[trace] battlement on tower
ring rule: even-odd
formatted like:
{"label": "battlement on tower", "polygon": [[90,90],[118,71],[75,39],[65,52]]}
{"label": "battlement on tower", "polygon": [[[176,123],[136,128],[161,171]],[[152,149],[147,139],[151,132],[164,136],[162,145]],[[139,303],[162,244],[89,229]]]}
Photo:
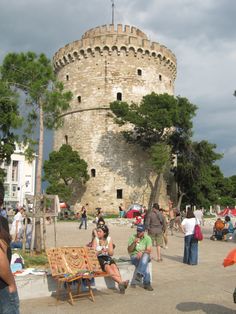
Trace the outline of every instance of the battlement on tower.
{"label": "battlement on tower", "polygon": [[82,37],[82,39],[87,38],[97,37],[97,36],[114,34],[121,35],[127,35],[131,36],[140,37],[144,39],[148,39],[146,34],[139,29],[133,26],[126,25],[125,24],[124,29],[122,24],[118,24],[116,30],[115,25],[111,24],[109,25],[105,25],[94,28],[91,29],[86,32],[85,33]]}
{"label": "battlement on tower", "polygon": [[167,66],[170,70],[174,78],[176,77],[176,58],[170,49],[156,42],[153,42],[148,39],[147,35],[137,28],[133,26],[118,24],[116,29],[114,25],[103,25],[86,31],[80,40],[75,41],[58,50],[54,56],[53,61],[55,70],[58,71],[63,67],[72,62],[91,57],[95,59],[97,55],[101,56],[106,55],[116,55],[117,57],[131,54],[135,57],[149,58],[153,58]]}

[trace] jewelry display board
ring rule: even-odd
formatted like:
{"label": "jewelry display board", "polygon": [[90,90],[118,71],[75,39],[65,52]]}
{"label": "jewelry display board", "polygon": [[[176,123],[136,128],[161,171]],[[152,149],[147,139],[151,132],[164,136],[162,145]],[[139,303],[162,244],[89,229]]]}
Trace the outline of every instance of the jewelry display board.
{"label": "jewelry display board", "polygon": [[102,272],[99,262],[97,258],[96,252],[93,248],[83,247],[62,247],[60,248],[54,248],[46,250],[47,255],[49,262],[52,274],[52,276],[78,275],[87,275]]}

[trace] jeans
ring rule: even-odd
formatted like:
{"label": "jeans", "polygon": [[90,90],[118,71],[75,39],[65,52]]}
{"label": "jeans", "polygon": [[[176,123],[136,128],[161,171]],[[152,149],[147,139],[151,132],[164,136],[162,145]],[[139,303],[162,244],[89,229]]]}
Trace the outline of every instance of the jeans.
{"label": "jeans", "polygon": [[185,236],[184,241],[184,252],[183,263],[191,265],[197,265],[198,263],[198,241],[195,239],[193,234],[191,235]]}
{"label": "jeans", "polygon": [[131,262],[136,268],[136,273],[140,273],[143,277],[143,284],[145,285],[149,285],[150,283],[150,273],[149,269],[150,255],[144,252],[140,260],[135,256],[131,256]]}
{"label": "jeans", "polygon": [[84,223],[85,225],[85,229],[87,229],[87,217],[84,218],[84,217],[81,218],[81,222],[79,228],[80,230]]}
{"label": "jeans", "polygon": [[3,314],[19,314],[19,299],[17,291],[12,293],[9,293],[8,286],[3,289],[0,289],[0,313]]}

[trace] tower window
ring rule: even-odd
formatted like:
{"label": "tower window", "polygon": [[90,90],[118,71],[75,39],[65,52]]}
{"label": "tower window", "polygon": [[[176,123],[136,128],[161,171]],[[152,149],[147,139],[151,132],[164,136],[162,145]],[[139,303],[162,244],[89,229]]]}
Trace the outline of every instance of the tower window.
{"label": "tower window", "polygon": [[69,81],[69,75],[66,75],[66,80]]}
{"label": "tower window", "polygon": [[162,81],[162,76],[163,75],[159,74],[159,81]]}
{"label": "tower window", "polygon": [[96,175],[96,170],[95,169],[91,169],[91,177],[95,177]]}
{"label": "tower window", "polygon": [[69,136],[65,135],[65,142],[68,146],[68,137]]}
{"label": "tower window", "polygon": [[122,93],[118,92],[120,93],[117,93],[117,101],[122,101]]}
{"label": "tower window", "polygon": [[77,96],[78,103],[81,103],[81,96]]}
{"label": "tower window", "polygon": [[123,190],[121,189],[117,189],[117,199],[122,199],[123,197]]}
{"label": "tower window", "polygon": [[138,76],[142,76],[142,71],[143,70],[139,69],[137,71]]}

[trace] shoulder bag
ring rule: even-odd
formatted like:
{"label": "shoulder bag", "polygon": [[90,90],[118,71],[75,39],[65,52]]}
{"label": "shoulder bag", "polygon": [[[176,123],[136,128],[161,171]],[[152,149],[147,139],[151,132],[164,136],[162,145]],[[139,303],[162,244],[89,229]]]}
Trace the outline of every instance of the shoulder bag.
{"label": "shoulder bag", "polygon": [[196,220],[196,224],[194,230],[194,239],[199,240],[197,241],[201,241],[203,240],[203,236],[201,228],[199,224],[198,223],[197,218]]}

